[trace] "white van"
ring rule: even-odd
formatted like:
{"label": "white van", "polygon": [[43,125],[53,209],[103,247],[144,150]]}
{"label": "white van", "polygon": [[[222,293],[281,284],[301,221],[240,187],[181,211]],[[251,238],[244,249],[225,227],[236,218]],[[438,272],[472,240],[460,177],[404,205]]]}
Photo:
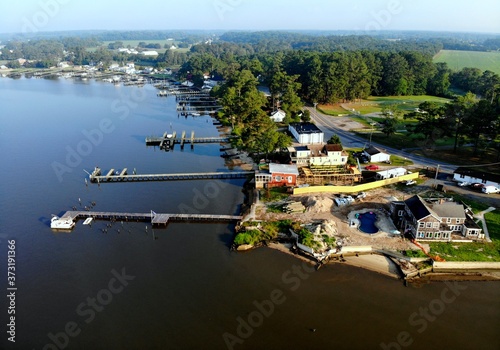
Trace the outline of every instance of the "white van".
{"label": "white van", "polygon": [[482,188],[482,192],[487,194],[494,193],[499,193],[500,191],[500,189],[494,186],[485,186]]}

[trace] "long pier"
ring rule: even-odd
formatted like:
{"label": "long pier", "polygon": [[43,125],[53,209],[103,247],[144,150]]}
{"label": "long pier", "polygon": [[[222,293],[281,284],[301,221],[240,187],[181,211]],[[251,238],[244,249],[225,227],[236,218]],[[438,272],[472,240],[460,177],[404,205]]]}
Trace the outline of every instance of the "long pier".
{"label": "long pier", "polygon": [[83,219],[91,217],[97,220],[107,220],[130,221],[144,221],[151,222],[152,225],[167,225],[170,221],[181,222],[199,222],[197,221],[214,222],[241,221],[242,216],[234,215],[193,214],[178,214],[156,213],[152,212],[148,213],[107,212],[90,211],[67,211],[59,218],[64,219],[69,219],[74,222],[80,219]]}
{"label": "long pier", "polygon": [[175,146],[175,144],[180,144],[182,149],[185,143],[189,143],[193,146],[196,142],[197,144],[204,143],[229,143],[232,137],[195,137],[194,131],[192,131],[190,136],[187,136],[185,131],[183,131],[180,137],[181,138],[177,137],[176,131],[173,131],[172,134],[166,132],[160,137],[146,137],[145,142],[147,146],[160,146],[161,149],[169,150],[171,148]]}
{"label": "long pier", "polygon": [[155,181],[168,181],[191,180],[223,179],[236,179],[245,178],[251,175],[254,175],[254,171],[221,172],[182,173],[152,174],[137,174],[127,175],[127,168],[124,168],[118,175],[113,168],[105,175],[101,175],[101,168],[96,167],[93,172],[89,175],[90,181],[95,183],[120,182],[132,182]]}

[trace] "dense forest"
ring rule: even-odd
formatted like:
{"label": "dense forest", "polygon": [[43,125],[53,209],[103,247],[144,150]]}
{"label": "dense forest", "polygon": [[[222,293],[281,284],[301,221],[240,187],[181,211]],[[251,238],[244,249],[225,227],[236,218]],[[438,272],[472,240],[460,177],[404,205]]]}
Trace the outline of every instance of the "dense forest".
{"label": "dense forest", "polygon": [[[492,143],[500,133],[499,103],[500,89],[500,76],[490,71],[482,71],[476,68],[466,68],[454,72],[444,63],[433,63],[432,56],[444,48],[470,50],[499,50],[500,41],[498,37],[483,37],[479,40],[466,40],[451,36],[425,38],[418,32],[397,40],[381,36],[355,35],[322,35],[292,32],[228,32],[213,40],[203,33],[161,32],[107,32],[92,36],[31,40],[12,40],[6,43],[1,56],[13,68],[19,65],[17,58],[29,60],[25,65],[43,68],[51,66],[64,59],[76,65],[99,65],[103,70],[113,62],[124,63],[130,61],[159,68],[178,67],[178,79],[190,79],[201,88],[205,74],[225,83],[213,89],[214,96],[218,97],[223,107],[220,119],[232,125],[235,134],[239,136],[237,146],[254,152],[266,154],[289,144],[291,140],[279,132],[267,116],[269,111],[280,108],[287,113],[286,123],[306,118],[302,110],[303,104],[347,102],[359,100],[372,96],[432,95],[454,98],[453,102],[444,107],[426,103],[420,106],[421,111],[405,116],[418,121],[409,127],[409,132],[420,135],[425,141],[434,142],[436,135],[455,138],[455,149],[466,139],[473,143],[475,152],[485,140]],[[160,44],[147,42],[145,35],[151,40],[173,38],[190,44],[189,50],[166,50],[156,57],[146,57],[118,51],[124,44],[121,40],[141,39],[137,49],[158,49]],[[395,132],[396,116],[387,118],[383,132],[389,135]],[[257,89],[258,84],[268,86],[272,98],[266,99]],[[449,86],[462,91],[461,96],[455,97]],[[104,40],[116,40],[113,44],[102,45]]]}

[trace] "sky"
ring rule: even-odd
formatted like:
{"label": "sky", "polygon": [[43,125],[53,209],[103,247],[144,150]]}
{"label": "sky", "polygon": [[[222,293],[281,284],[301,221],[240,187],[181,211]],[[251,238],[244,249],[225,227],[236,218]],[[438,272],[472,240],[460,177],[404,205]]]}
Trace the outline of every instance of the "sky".
{"label": "sky", "polygon": [[20,33],[50,31],[81,30],[183,30],[192,29],[215,30],[359,30],[363,31],[396,30],[416,30],[466,32],[500,33],[500,0],[490,0],[336,0],[141,0],[3,0],[0,12],[0,33]]}

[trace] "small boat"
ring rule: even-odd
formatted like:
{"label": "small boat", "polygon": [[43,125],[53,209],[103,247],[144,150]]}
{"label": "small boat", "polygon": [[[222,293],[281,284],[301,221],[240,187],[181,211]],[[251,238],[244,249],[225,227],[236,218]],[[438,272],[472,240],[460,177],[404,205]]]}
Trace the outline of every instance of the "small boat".
{"label": "small boat", "polygon": [[87,217],[83,223],[83,225],[87,225],[92,224],[90,223],[94,220],[93,219],[92,217],[88,217],[88,219]]}
{"label": "small boat", "polygon": [[200,116],[201,114],[197,112],[192,112],[191,115],[194,116]]}
{"label": "small boat", "polygon": [[61,230],[70,230],[75,226],[75,222],[71,219],[67,218],[60,218],[57,216],[53,216],[51,220],[51,227],[52,229]]}

